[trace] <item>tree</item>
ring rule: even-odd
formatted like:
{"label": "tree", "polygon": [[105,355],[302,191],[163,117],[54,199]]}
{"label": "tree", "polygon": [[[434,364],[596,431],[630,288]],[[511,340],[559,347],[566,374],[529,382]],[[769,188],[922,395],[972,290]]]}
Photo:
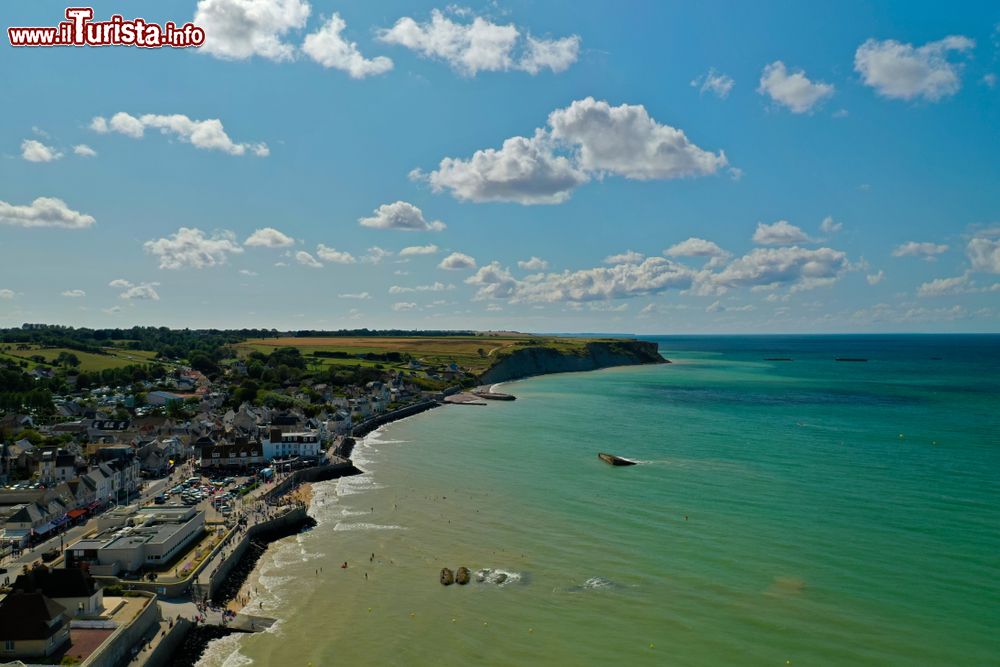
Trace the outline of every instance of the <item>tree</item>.
{"label": "tree", "polygon": [[78,367],[81,363],[78,357],[73,353],[63,351],[56,357],[55,362],[57,364],[64,367]]}
{"label": "tree", "polygon": [[184,404],[181,400],[171,400],[167,402],[166,407],[167,416],[173,419],[183,419],[187,417],[187,415]]}
{"label": "tree", "polygon": [[236,404],[239,405],[245,402],[255,402],[259,388],[257,384],[251,381],[245,381],[242,385],[234,394],[234,399]]}
{"label": "tree", "polygon": [[207,375],[218,373],[218,367],[214,361],[206,354],[198,352],[192,355],[190,361],[192,368],[201,372]]}

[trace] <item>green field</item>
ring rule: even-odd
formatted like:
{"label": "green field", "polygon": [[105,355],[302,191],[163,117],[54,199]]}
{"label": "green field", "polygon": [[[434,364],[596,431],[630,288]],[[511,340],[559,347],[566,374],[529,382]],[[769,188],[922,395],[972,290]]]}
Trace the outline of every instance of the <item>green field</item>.
{"label": "green field", "polygon": [[581,350],[588,339],[543,337],[515,334],[484,334],[473,336],[407,337],[291,337],[249,340],[235,346],[240,357],[244,357],[254,351],[268,354],[281,347],[295,347],[314,365],[361,365],[406,366],[398,363],[370,361],[354,357],[343,359],[313,356],[313,352],[341,352],[351,355],[362,355],[368,353],[382,354],[396,352],[408,354],[425,366],[445,366],[453,362],[477,375],[491,366],[501,357],[522,347],[540,345],[567,352]]}
{"label": "green field", "polygon": [[78,370],[90,372],[139,364],[146,364],[154,361],[155,353],[150,351],[120,349],[116,348],[105,348],[107,354],[103,355],[79,351],[66,348],[46,348],[31,344],[27,349],[16,349],[20,346],[13,344],[5,344],[0,349],[0,356],[15,361],[28,360],[30,365],[36,365],[30,358],[37,355],[43,357],[48,365],[54,365],[54,360],[63,352],[74,354],[81,362]]}

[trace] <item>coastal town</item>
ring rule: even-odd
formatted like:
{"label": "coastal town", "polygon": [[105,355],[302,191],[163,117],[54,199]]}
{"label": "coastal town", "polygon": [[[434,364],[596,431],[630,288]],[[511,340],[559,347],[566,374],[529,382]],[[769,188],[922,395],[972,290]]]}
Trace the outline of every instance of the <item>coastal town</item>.
{"label": "coastal town", "polygon": [[[255,543],[308,527],[303,483],[357,473],[349,458],[354,439],[384,423],[434,407],[459,388],[429,389],[409,379],[424,365],[415,360],[400,361],[409,371],[369,367],[361,373],[366,383],[335,386],[308,378],[296,383],[282,382],[261,401],[245,392],[248,374],[264,375],[239,358],[216,368],[197,370],[183,359],[129,368],[154,377],[125,384],[88,386],[84,372],[61,360],[45,363],[45,345],[22,345],[34,353],[18,361],[16,345],[2,345],[4,373],[31,379],[19,403],[8,392],[18,384],[5,381],[5,406],[0,424],[0,661],[40,664],[164,664],[195,625],[250,631],[266,629],[270,619],[240,613],[240,567]],[[456,364],[428,366],[429,373],[455,382],[467,374]],[[60,385],[49,406],[27,400],[40,389]],[[285,362],[298,356],[293,349],[274,352]]]}
{"label": "coastal town", "polygon": [[245,583],[267,543],[309,528],[310,483],[361,473],[350,460],[355,440],[390,422],[445,404],[474,406],[514,397],[491,389],[492,383],[539,373],[589,369],[627,363],[663,363],[656,351],[643,341],[540,338],[525,335],[466,332],[349,332],[327,337],[315,333],[184,331],[137,327],[127,330],[94,330],[38,325],[0,330],[0,639],[0,659],[33,664],[136,665],[186,664],[172,661],[178,652],[193,661],[207,640],[228,632],[265,630],[273,621],[259,605],[252,614],[242,606],[251,598]]}

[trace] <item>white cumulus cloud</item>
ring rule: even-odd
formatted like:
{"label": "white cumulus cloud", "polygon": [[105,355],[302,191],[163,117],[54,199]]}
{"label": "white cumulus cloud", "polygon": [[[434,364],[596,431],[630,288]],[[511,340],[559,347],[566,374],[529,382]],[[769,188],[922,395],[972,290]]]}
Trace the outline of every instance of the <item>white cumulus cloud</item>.
{"label": "white cumulus cloud", "polygon": [[338,294],[338,298],[345,299],[359,300],[363,300],[372,299],[370,293],[366,292],[362,292],[358,293],[342,293]]}
{"label": "white cumulus cloud", "polygon": [[699,276],[700,280],[708,285],[720,288],[748,287],[769,288],[788,286],[795,291],[810,289],[833,283],[849,269],[850,264],[844,252],[830,248],[806,249],[794,246],[775,248],[756,248],[745,255],[734,260],[718,273]]}
{"label": "white cumulus cloud", "polygon": [[776,61],[764,67],[757,92],[770,98],[775,102],[789,109],[794,113],[805,113],[811,110],[819,103],[834,94],[834,86],[828,83],[811,81],[802,70],[790,73],[782,61]]}
{"label": "white cumulus cloud", "polygon": [[720,99],[726,99],[730,93],[735,84],[734,80],[728,75],[717,72],[714,68],[710,68],[707,73],[691,81],[691,86],[698,89],[701,94],[708,92],[713,94]]}
{"label": "white cumulus cloud", "polygon": [[477,150],[470,159],[446,157],[440,163],[438,169],[427,175],[416,169],[411,175],[428,181],[435,193],[448,189],[456,199],[476,202],[503,201],[525,204],[556,204],[565,201],[574,189],[592,178],[610,174],[638,180],[669,179],[712,174],[728,164],[723,152],[713,153],[702,149],[690,142],[683,131],[656,122],[643,106],[623,104],[615,107],[589,97],[549,114],[548,129],[537,129],[532,137],[517,136],[505,140],[501,148]]}
{"label": "white cumulus cloud", "polygon": [[306,0],[199,0],[193,22],[206,31],[206,41],[199,51],[224,59],[245,60],[255,55],[274,61],[286,61],[294,58],[296,46],[283,40],[290,31],[303,28],[312,9]]}
{"label": "white cumulus cloud", "polygon": [[29,228],[48,227],[70,229],[85,229],[95,224],[95,217],[70,209],[63,200],[51,197],[38,197],[29,205],[14,205],[0,200],[0,225],[9,225]]}
{"label": "white cumulus cloud", "polygon": [[449,270],[458,270],[471,269],[476,267],[476,263],[475,259],[468,255],[460,252],[453,252],[442,260],[439,264],[438,268]]}
{"label": "white cumulus cloud", "polygon": [[404,257],[435,254],[440,250],[436,244],[429,244],[428,245],[404,247],[399,253],[400,256]]}
{"label": "white cumulus cloud", "polygon": [[476,299],[507,299],[513,302],[540,303],[602,301],[656,294],[672,288],[681,289],[691,286],[694,274],[691,269],[661,257],[652,257],[635,263],[626,263],[558,273],[536,274],[521,280],[514,277],[509,270],[495,261],[482,267],[464,282],[477,288]]}
{"label": "white cumulus cloud", "polygon": [[517,263],[518,267],[525,270],[536,271],[540,271],[548,269],[548,262],[536,256],[532,256],[529,260],[519,260]]}
{"label": "white cumulus cloud", "polygon": [[546,68],[555,73],[564,71],[577,61],[581,39],[575,35],[563,38],[550,40],[535,38],[527,35],[526,51],[517,63],[519,68],[533,75]]}
{"label": "white cumulus cloud", "polygon": [[947,60],[951,52],[963,53],[972,49],[976,44],[971,38],[954,35],[918,47],[893,40],[879,41],[871,38],[859,46],[855,53],[854,66],[866,85],[875,89],[878,94],[888,98],[908,100],[919,98],[934,101],[956,94],[961,86],[961,65]]}
{"label": "white cumulus cloud", "polygon": [[194,120],[183,114],[162,115],[158,114],[147,114],[137,117],[124,112],[117,112],[109,121],[101,117],[95,117],[90,124],[91,129],[100,133],[115,132],[136,139],[143,138],[146,128],[159,129],[162,134],[172,134],[184,142],[205,150],[217,150],[236,156],[240,156],[251,153],[259,157],[266,157],[271,153],[265,143],[236,143],[228,136],[220,119]]}
{"label": "white cumulus cloud", "polygon": [[730,253],[711,241],[696,237],[691,237],[664,250],[664,255],[671,257],[692,257],[709,258],[704,267],[711,269],[721,266],[731,257]]}
{"label": "white cumulus cloud", "polygon": [[351,264],[356,263],[356,259],[351,253],[344,251],[340,251],[321,243],[317,245],[316,254],[319,258],[327,262],[342,264]]}
{"label": "white cumulus cloud", "polygon": [[393,68],[392,60],[381,55],[368,60],[361,54],[356,43],[345,40],[342,33],[347,23],[335,12],[321,28],[305,37],[302,48],[303,52],[316,62],[327,68],[332,68],[344,71],[352,78],[359,79],[387,72]]}
{"label": "white cumulus cloud", "polygon": [[175,270],[186,268],[200,269],[213,267],[225,264],[229,254],[238,254],[243,252],[243,248],[237,243],[233,234],[227,231],[214,233],[209,237],[201,229],[182,227],[168,237],[147,241],[144,245],[145,251],[159,258],[159,268]]}
{"label": "white cumulus cloud", "polygon": [[362,257],[362,262],[373,264],[380,264],[384,259],[393,255],[393,251],[389,251],[377,246],[374,246],[367,249],[367,254]]}
{"label": "white cumulus cloud", "polygon": [[390,28],[379,31],[379,39],[383,42],[405,47],[425,57],[445,62],[462,75],[472,77],[481,71],[497,71],[520,70],[534,75],[546,68],[556,73],[563,71],[576,61],[579,52],[580,38],[576,35],[550,40],[524,35],[514,24],[500,25],[478,15],[469,22],[456,21],[440,10],[434,9],[428,22],[420,22],[410,17],[402,17]]}
{"label": "white cumulus cloud", "polygon": [[991,238],[984,236],[976,236],[969,241],[966,251],[974,271],[1000,274],[1000,238]]}
{"label": "white cumulus cloud", "polygon": [[448,189],[457,200],[479,202],[502,201],[526,204],[556,204],[566,200],[573,189],[590,179],[566,157],[554,154],[543,133],[538,133],[534,138],[518,137],[507,138],[500,149],[491,148],[478,150],[468,159],[445,157],[437,169],[424,177],[418,170],[414,174],[427,180],[436,193]]}
{"label": "white cumulus cloud", "polygon": [[604,263],[613,265],[622,264],[637,264],[641,262],[645,259],[645,254],[632,250],[628,250],[624,252],[607,256],[603,260]]}
{"label": "white cumulus cloud", "polygon": [[827,216],[822,221],[820,225],[820,230],[825,233],[832,234],[839,232],[842,228],[843,224],[834,220],[831,216]]}
{"label": "white cumulus cloud", "polygon": [[794,245],[800,243],[808,243],[812,241],[800,228],[784,220],[779,220],[772,224],[758,223],[753,236],[753,242],[760,245]]}
{"label": "white cumulus cloud", "polygon": [[27,161],[34,162],[50,162],[61,158],[64,155],[56,149],[33,139],[26,139],[21,143],[22,154],[22,158]]}
{"label": "white cumulus cloud", "polygon": [[274,228],[270,227],[265,227],[254,231],[244,242],[245,246],[257,247],[278,248],[288,247],[294,245],[294,239]]}
{"label": "white cumulus cloud", "polygon": [[359,219],[359,224],[366,227],[381,229],[393,229],[405,231],[441,231],[447,227],[443,222],[439,221],[428,222],[424,217],[421,209],[405,201],[397,201],[390,204],[383,204],[376,209],[373,216]]}
{"label": "white cumulus cloud", "polygon": [[568,107],[552,112],[548,118],[552,136],[557,140],[577,150],[580,167],[588,172],[609,173],[640,180],[666,179],[711,174],[728,163],[723,153],[716,154],[702,149],[690,142],[683,131],[659,123],[650,116],[644,106],[623,104],[613,108],[608,102],[589,97],[574,102]]}
{"label": "white cumulus cloud", "polygon": [[2,288],[4,289],[0,289],[0,299],[8,300],[12,300],[16,297],[16,293],[12,290],[7,288]]}
{"label": "white cumulus cloud", "polygon": [[412,286],[414,287],[393,285],[389,289],[389,294],[399,294],[415,292],[438,292],[451,290],[456,288],[453,284],[445,284],[437,281],[432,284]]}
{"label": "white cumulus cloud", "polygon": [[74,289],[70,290],[62,291],[61,296],[69,298],[81,298],[86,296],[86,291],[79,289]]}
{"label": "white cumulus cloud", "polygon": [[88,145],[84,144],[78,144],[73,147],[73,152],[77,155],[83,157],[97,157],[97,152],[92,148]]}
{"label": "white cumulus cloud", "polygon": [[160,298],[155,288],[160,283],[155,282],[135,284],[125,279],[117,279],[110,282],[108,286],[122,290],[119,295],[119,298],[127,300],[149,300],[158,301]]}
{"label": "white cumulus cloud", "polygon": [[957,294],[961,294],[970,290],[973,284],[968,274],[964,274],[959,276],[946,278],[938,278],[924,283],[919,286],[917,293],[919,297],[933,297]]}
{"label": "white cumulus cloud", "polygon": [[317,260],[309,253],[305,251],[299,251],[295,253],[295,259],[300,264],[312,268],[322,268],[323,264]]}
{"label": "white cumulus cloud", "polygon": [[942,254],[948,250],[949,246],[945,244],[937,244],[929,242],[920,242],[910,241],[897,246],[892,252],[892,256],[897,257],[905,257],[909,256],[922,258],[929,261],[933,261],[938,255]]}

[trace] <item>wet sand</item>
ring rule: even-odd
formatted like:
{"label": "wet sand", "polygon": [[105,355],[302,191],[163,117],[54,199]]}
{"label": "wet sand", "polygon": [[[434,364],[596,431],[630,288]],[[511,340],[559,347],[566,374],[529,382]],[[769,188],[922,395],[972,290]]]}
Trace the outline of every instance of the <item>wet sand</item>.
{"label": "wet sand", "polygon": [[226,608],[231,611],[238,613],[245,607],[245,603],[251,600],[254,596],[259,583],[260,571],[260,561],[259,559],[241,587],[236,597],[226,603]]}

